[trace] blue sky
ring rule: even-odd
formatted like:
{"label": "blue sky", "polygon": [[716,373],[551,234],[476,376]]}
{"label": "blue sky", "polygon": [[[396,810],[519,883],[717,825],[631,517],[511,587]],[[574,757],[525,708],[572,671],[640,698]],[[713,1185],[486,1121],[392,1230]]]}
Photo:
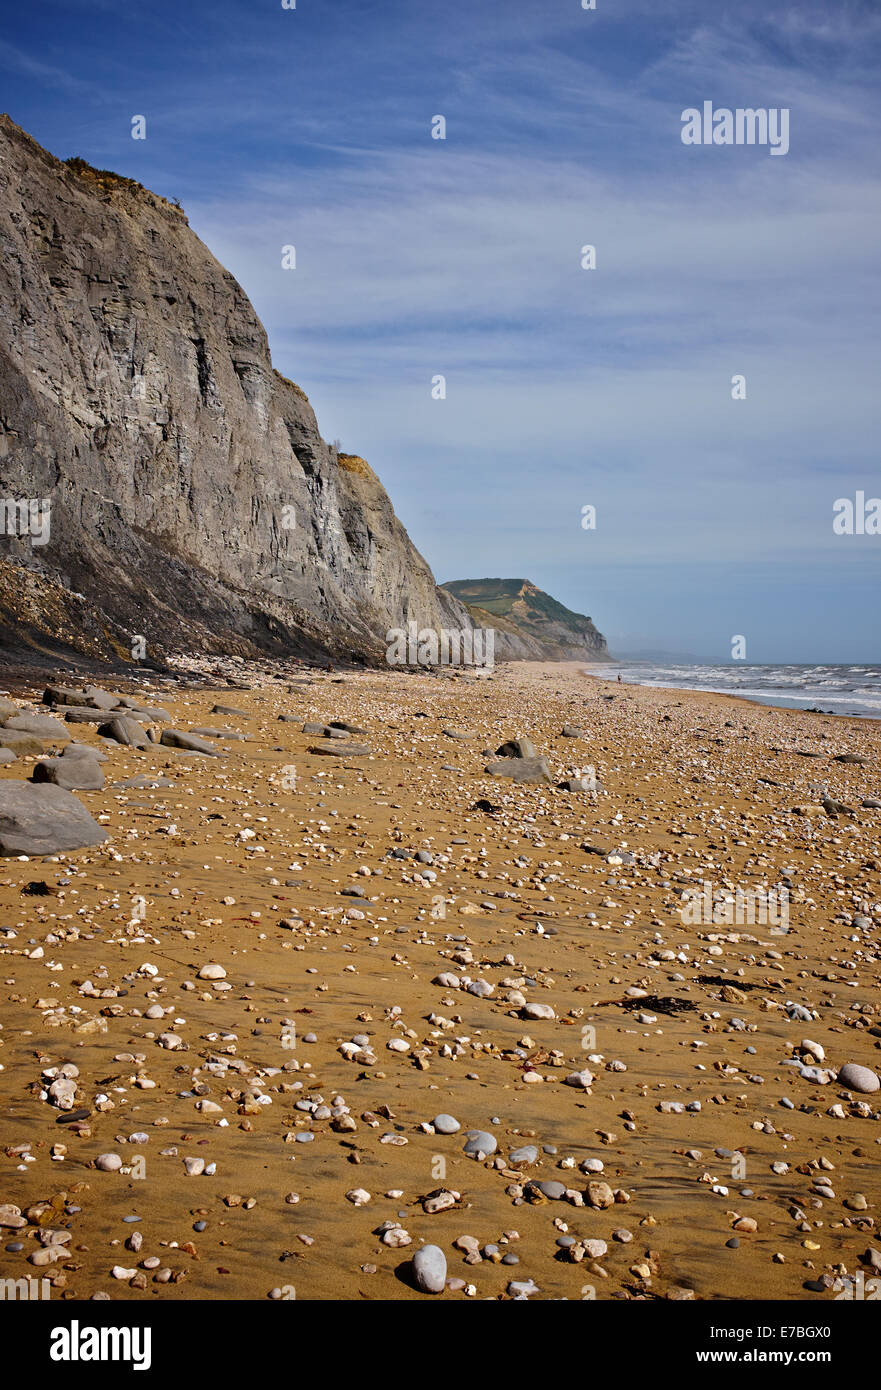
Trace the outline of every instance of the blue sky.
{"label": "blue sky", "polygon": [[[881,12],[874,3],[755,0],[597,0],[594,12],[574,0],[296,0],[226,0],[124,5],[115,0],[48,0],[7,20],[0,43],[1,107],[59,157],[77,154],[181,200],[193,228],[242,283],[267,327],[275,365],[308,391],[324,436],[369,459],[438,579],[524,575],[595,620],[617,650],[651,647],[725,660],[733,634],[746,635],[748,661],[881,661],[881,537],[833,534],[833,501],[842,496],[880,496],[879,439],[878,257]],[[789,108],[790,153],[774,158],[766,147],[683,146],[681,112],[708,100],[718,107]],[[596,245],[597,269],[581,269],[582,245]],[[731,376],[746,376],[746,400],[731,400]],[[597,507],[597,530],[581,529],[583,505]],[[147,140],[131,139],[132,116],[146,116]],[[282,246],[296,246],[297,269],[282,270]],[[431,399],[431,379],[446,376],[446,400]],[[431,139],[433,116],[445,116],[447,140]]]}

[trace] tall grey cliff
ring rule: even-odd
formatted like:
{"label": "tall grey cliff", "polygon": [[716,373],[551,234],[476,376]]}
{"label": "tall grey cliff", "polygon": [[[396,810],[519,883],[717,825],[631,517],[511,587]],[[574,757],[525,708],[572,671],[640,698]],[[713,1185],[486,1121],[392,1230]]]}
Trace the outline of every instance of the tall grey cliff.
{"label": "tall grey cliff", "polygon": [[[273,369],[265,331],[243,290],[193,233],[182,210],[138,184],[73,160],[62,164],[4,115],[0,122],[0,499],[0,641],[51,654],[68,649],[127,659],[134,638],[145,637],[148,657],[178,650],[252,654],[260,650],[380,659],[387,627],[471,627],[465,606],[436,586],[430,569],[410,541],[377,477],[361,458],[337,454],[322,440],[307,396]],[[22,533],[21,499],[51,503],[48,540]]]}

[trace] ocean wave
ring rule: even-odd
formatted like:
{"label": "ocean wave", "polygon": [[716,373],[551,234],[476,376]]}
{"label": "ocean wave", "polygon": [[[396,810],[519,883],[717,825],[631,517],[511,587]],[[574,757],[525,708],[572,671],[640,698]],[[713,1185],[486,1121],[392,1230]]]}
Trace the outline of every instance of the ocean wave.
{"label": "ocean wave", "polygon": [[591,669],[596,674],[622,675],[622,683],[634,683],[658,689],[686,689],[733,695],[773,706],[800,708],[821,704],[842,715],[878,718],[881,713],[881,666],[791,665],[757,665],[734,668],[720,665],[652,664],[624,665]]}

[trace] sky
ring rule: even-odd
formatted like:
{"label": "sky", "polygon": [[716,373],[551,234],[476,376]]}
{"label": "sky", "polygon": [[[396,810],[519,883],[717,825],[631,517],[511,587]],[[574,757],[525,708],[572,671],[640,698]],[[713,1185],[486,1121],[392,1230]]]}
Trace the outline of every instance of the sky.
{"label": "sky", "polygon": [[[724,662],[741,635],[747,662],[881,661],[881,536],[833,532],[836,500],[879,497],[879,280],[881,10],[876,3],[755,0],[573,0],[349,0],[227,0],[120,4],[118,0],[48,0],[27,8],[6,3],[0,42],[0,107],[58,157],[77,155],[181,201],[193,229],[244,287],[267,329],[275,366],[308,392],[324,437],[369,460],[438,579],[523,576],[595,621],[616,655],[649,649]],[[683,113],[704,106],[789,111],[789,152],[775,155],[768,145],[683,144]],[[144,117],[146,139],[132,139],[134,117]],[[582,247],[595,246],[595,268],[584,268]],[[296,268],[283,268],[284,248],[293,246]],[[446,139],[431,137],[442,115]]]}

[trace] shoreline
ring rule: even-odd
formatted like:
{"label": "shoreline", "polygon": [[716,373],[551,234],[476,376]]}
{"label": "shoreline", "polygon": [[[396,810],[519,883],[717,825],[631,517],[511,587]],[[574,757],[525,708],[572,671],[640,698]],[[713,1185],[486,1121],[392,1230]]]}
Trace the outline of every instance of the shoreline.
{"label": "shoreline", "polygon": [[830,719],[840,722],[849,722],[859,725],[865,723],[880,723],[881,715],[858,715],[803,709],[775,704],[752,697],[725,691],[711,691],[689,687],[650,685],[623,679],[620,683],[607,677],[595,675],[586,665],[582,673],[597,682],[620,690],[625,687],[683,696],[697,696],[734,702],[764,709],[772,709],[785,714]]}

